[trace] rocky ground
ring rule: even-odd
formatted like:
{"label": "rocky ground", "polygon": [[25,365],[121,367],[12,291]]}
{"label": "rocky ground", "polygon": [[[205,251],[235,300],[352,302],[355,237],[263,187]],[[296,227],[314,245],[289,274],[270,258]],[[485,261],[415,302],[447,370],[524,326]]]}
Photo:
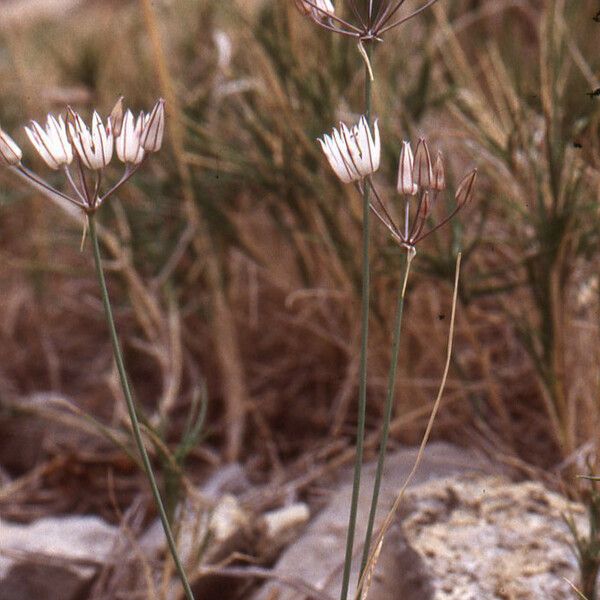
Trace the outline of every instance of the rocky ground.
{"label": "rocky ground", "polygon": [[[561,600],[574,597],[568,581],[578,581],[577,563],[570,545],[573,540],[563,517],[571,514],[582,532],[586,531],[585,508],[545,489],[539,482],[511,482],[496,466],[469,452],[444,444],[431,444],[387,535],[369,591],[369,600],[539,600]],[[216,474],[197,495],[205,501],[189,505],[185,511],[181,550],[190,570],[208,531],[211,540],[203,559],[214,564],[236,551],[256,551],[266,559],[276,560],[271,572],[261,567],[247,572],[268,581],[252,592],[234,570],[228,573],[238,579],[226,586],[227,571],[199,579],[195,590],[202,599],[251,598],[255,600],[302,600],[335,598],[339,593],[351,483],[349,471],[340,478],[323,509],[311,515],[307,505],[291,499],[276,509],[257,514],[250,511],[242,499],[249,494],[242,468],[236,465]],[[0,521],[0,600],[79,600],[98,597],[98,579],[128,563],[123,557],[135,549],[152,569],[164,552],[164,540],[157,522],[144,530],[112,527],[95,517],[46,518],[25,526]],[[414,462],[417,452],[410,448],[390,454],[380,499],[380,520],[385,516]],[[364,537],[369,500],[367,492],[360,499],[357,540]],[[370,490],[375,466],[368,465],[363,476],[363,490]],[[132,570],[134,578],[140,576],[139,567]],[[178,598],[175,585],[169,597]]]}

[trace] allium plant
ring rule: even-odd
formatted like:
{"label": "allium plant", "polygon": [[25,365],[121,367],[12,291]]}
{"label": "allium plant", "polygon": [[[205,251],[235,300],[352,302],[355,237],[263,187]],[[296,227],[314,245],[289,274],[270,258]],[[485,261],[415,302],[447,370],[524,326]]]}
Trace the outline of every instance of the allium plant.
{"label": "allium plant", "polygon": [[[364,115],[354,127],[349,128],[344,124],[319,140],[330,164],[337,176],[345,183],[356,183],[362,195],[363,205],[361,323],[361,342],[359,372],[359,394],[354,477],[340,598],[346,600],[348,593],[355,533],[363,456],[367,397],[367,357],[369,321],[370,270],[369,266],[370,216],[372,208],[394,234],[395,239],[408,248],[406,269],[400,293],[396,320],[398,333],[394,338],[395,355],[393,360],[394,378],[403,302],[410,262],[415,253],[414,244],[423,238],[421,234],[430,203],[429,192],[422,194],[417,211],[416,229],[400,232],[391,218],[385,219],[390,213],[377,195],[371,201],[371,191],[375,191],[370,176],[379,168],[380,144],[378,127],[376,121],[371,132],[372,88],[375,79],[371,62],[374,42],[381,42],[385,33],[414,17],[436,2],[436,0],[424,0],[418,8],[404,13],[405,0],[337,0],[293,0],[300,13],[324,29],[358,40],[359,50],[365,65],[364,90]],[[361,568],[361,575],[367,562],[375,510],[391,410],[391,390],[388,394],[389,414],[386,418],[380,456],[380,461]],[[428,168],[429,181],[433,176],[431,163],[426,144],[418,156],[417,180],[425,182],[423,169]]]}
{"label": "allium plant", "polygon": [[[65,116],[48,115],[45,126],[33,121],[25,129],[28,138],[42,159],[50,169],[63,172],[67,191],[59,190],[22,164],[22,150],[7,133],[0,129],[0,164],[12,170],[23,180],[50,198],[76,206],[84,213],[93,248],[95,265],[113,348],[113,352],[135,439],[169,546],[188,600],[193,600],[192,592],[177,552],[176,545],[147,452],[145,448],[117,334],[102,264],[95,220],[97,209],[140,169],[147,155],[161,149],[165,125],[165,102],[160,98],[149,114],[141,112],[136,118],[130,110],[125,111],[121,97],[105,121],[94,111],[90,128],[78,113],[68,106]],[[105,173],[116,151],[118,159],[124,164],[124,171],[117,181],[103,189]]]}
{"label": "allium plant", "polygon": [[[403,217],[402,225],[393,215],[394,211],[382,198],[373,182],[372,176],[379,167],[380,151],[380,137],[376,120],[374,126],[374,136],[370,131],[364,115],[356,125],[350,128],[343,123],[330,134],[318,140],[333,171],[342,182],[355,184],[362,194],[368,185],[373,193],[370,208],[389,231],[392,237],[406,252],[406,262],[399,290],[393,336],[391,357],[378,462],[374,484],[361,565],[361,576],[367,563],[373,530],[392,413],[404,301],[411,262],[416,253],[416,244],[446,224],[472,199],[477,173],[474,169],[464,177],[458,186],[455,195],[455,207],[450,213],[426,229],[433,208],[446,188],[445,168],[441,152],[437,153],[433,162],[426,139],[419,139],[414,156],[409,141],[403,142],[400,154],[396,189],[401,198]],[[364,417],[359,423],[359,429],[364,427]]]}

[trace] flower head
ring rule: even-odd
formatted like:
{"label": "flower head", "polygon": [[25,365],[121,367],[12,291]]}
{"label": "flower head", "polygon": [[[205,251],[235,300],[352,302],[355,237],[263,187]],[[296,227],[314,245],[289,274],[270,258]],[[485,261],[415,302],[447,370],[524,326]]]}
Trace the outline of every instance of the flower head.
{"label": "flower head", "polygon": [[342,122],[339,129],[334,128],[331,135],[326,134],[318,140],[329,163],[336,175],[345,183],[358,181],[375,172],[379,168],[381,148],[379,130],[377,120],[373,126],[374,134],[371,133],[366,117],[362,116],[357,124],[350,129]]}
{"label": "flower head", "polygon": [[[438,0],[422,0],[422,5],[408,13],[402,13],[401,9],[406,0],[344,0],[348,7],[347,13],[353,16],[352,20],[340,17],[343,11],[335,11],[331,0],[294,0],[301,13],[312,20],[320,26],[336,33],[366,41],[376,40],[380,41],[383,34],[414,17],[436,2]],[[343,4],[342,0],[337,1],[338,6]]]}
{"label": "flower head", "polygon": [[[45,127],[33,121],[25,128],[28,137],[46,164],[54,170],[61,168],[68,184],[68,191],[60,191],[21,163],[22,151],[10,136],[0,129],[0,166],[10,167],[34,188],[53,200],[60,203],[64,201],[72,203],[89,215],[95,212],[107,198],[116,192],[139,168],[146,153],[157,151],[161,146],[165,124],[164,101],[159,99],[149,115],[142,111],[136,119],[131,111],[124,109],[123,98],[119,98],[105,124],[97,112],[93,113],[90,129],[79,114],[68,107],[66,118],[49,115]],[[104,179],[103,170],[111,161],[115,147],[119,159],[126,164],[121,177],[106,190],[101,190]],[[77,174],[73,174],[71,164],[76,157]]]}
{"label": "flower head", "polygon": [[20,148],[10,136],[0,128],[0,164],[6,166],[15,166],[19,164],[22,158],[22,152]]}
{"label": "flower head", "polygon": [[109,118],[107,127],[105,127],[98,113],[94,111],[92,120],[91,131],[87,126],[79,114],[72,112],[70,121],[68,125],[69,134],[78,155],[85,167],[91,170],[99,170],[104,168],[109,164],[113,154],[113,135]]}
{"label": "flower head", "polygon": [[61,115],[57,119],[52,115],[48,115],[45,128],[42,128],[36,121],[32,121],[30,125],[25,127],[26,134],[41,157],[50,168],[55,170],[64,165],[70,164],[73,159],[73,149],[68,137],[65,123]]}
{"label": "flower head", "polygon": [[165,101],[161,98],[156,103],[151,112],[145,120],[144,128],[141,134],[141,145],[144,150],[148,152],[157,152],[161,147],[164,133],[165,121]]}

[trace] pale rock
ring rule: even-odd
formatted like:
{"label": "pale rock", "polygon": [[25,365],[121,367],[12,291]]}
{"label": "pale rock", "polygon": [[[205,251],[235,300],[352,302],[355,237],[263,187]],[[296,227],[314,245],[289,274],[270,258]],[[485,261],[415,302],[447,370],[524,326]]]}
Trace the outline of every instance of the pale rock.
{"label": "pale rock", "polygon": [[96,572],[110,557],[119,537],[118,530],[94,516],[72,516],[68,517],[45,518],[28,525],[16,524],[0,520],[0,600],[77,600],[87,588]]}

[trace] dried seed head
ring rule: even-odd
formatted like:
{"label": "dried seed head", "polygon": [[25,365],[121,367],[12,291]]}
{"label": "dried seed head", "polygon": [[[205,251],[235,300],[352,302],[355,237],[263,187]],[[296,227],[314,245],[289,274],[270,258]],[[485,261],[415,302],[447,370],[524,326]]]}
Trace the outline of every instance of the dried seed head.
{"label": "dried seed head", "polygon": [[120,135],[123,123],[124,115],[124,98],[122,95],[117,101],[112,110],[109,117],[112,129],[113,134],[115,138]]}
{"label": "dried seed head", "polygon": [[419,188],[426,188],[428,189],[432,187],[433,176],[431,159],[429,150],[426,142],[424,138],[420,138],[418,142],[414,157],[413,178]]}
{"label": "dried seed head", "polygon": [[330,31],[364,41],[382,41],[382,35],[392,29],[413,18],[436,2],[438,0],[421,0],[421,6],[414,7],[403,15],[401,10],[406,0],[350,0],[336,1],[338,7],[342,4],[348,4],[348,11],[338,11],[342,14],[355,15],[350,19],[335,14],[333,3],[329,0],[294,0],[297,7],[302,14],[310,18],[318,25]]}
{"label": "dried seed head", "polygon": [[306,16],[310,16],[317,21],[326,20],[328,16],[334,15],[335,9],[331,0],[295,0],[296,6],[302,15]]}
{"label": "dried seed head", "polygon": [[414,159],[411,147],[409,142],[404,141],[400,155],[399,161],[397,187],[398,192],[402,194],[415,195],[418,190],[417,186],[414,182],[413,171]]}
{"label": "dried seed head", "polygon": [[475,169],[465,176],[460,183],[455,194],[455,198],[458,208],[462,208],[472,199],[474,192],[474,187],[477,175],[477,169]]}
{"label": "dried seed head", "polygon": [[445,173],[442,154],[438,150],[433,170],[433,178],[431,188],[437,191],[441,191],[446,188]]}
{"label": "dried seed head", "polygon": [[10,136],[0,128],[0,165],[7,166],[16,166],[21,162],[22,152],[20,148]]}

